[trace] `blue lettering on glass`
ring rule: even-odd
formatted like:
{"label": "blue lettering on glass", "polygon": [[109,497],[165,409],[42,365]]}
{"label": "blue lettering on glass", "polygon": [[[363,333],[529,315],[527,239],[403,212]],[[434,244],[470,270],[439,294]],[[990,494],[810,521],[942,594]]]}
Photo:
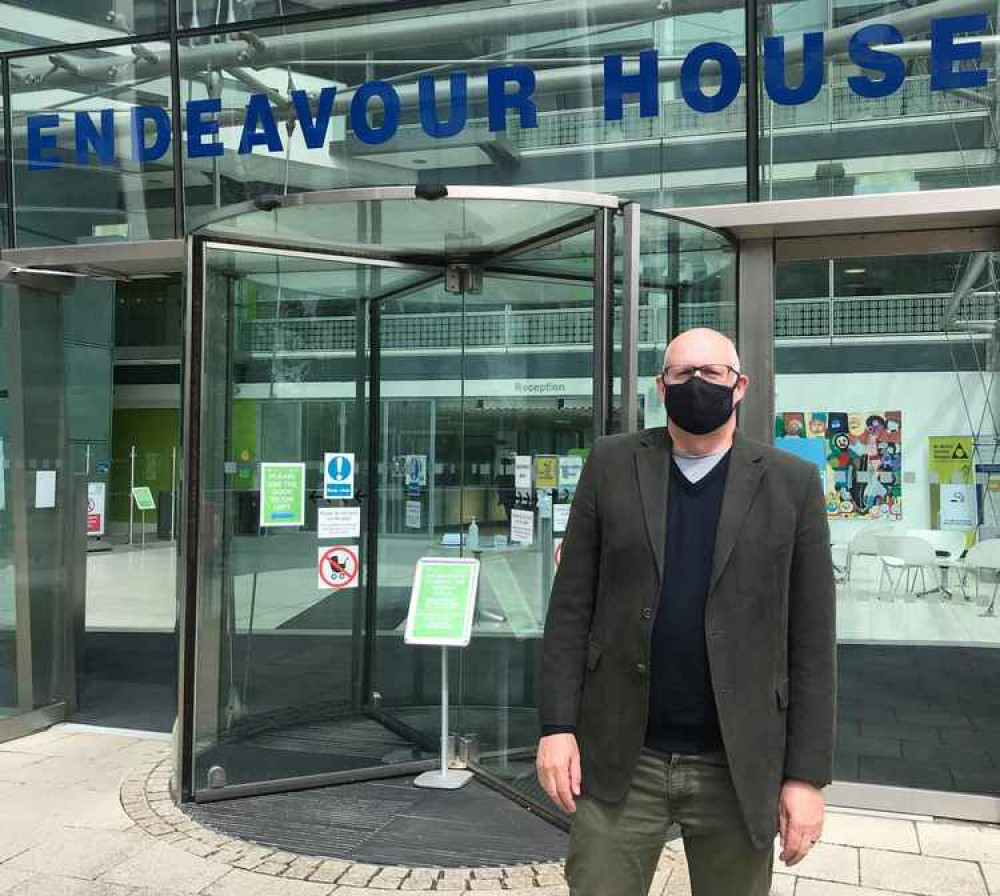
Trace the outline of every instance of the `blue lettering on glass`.
{"label": "blue lettering on glass", "polygon": [[269,98],[266,94],[253,94],[247,104],[245,119],[237,154],[247,154],[251,152],[253,147],[259,145],[266,145],[270,152],[281,152],[283,147],[273,113]]}
{"label": "blue lettering on glass", "polygon": [[824,55],[824,37],[822,32],[808,32],[803,35],[803,76],[799,87],[790,87],[787,82],[787,73],[785,61],[785,38],[780,36],[764,38],[764,74],[766,90],[772,101],[779,105],[797,105],[809,102],[818,95],[823,85],[825,64]]}
{"label": "blue lettering on glass", "polygon": [[[526,129],[537,128],[537,109],[532,97],[536,83],[534,70],[522,65],[514,65],[490,70],[487,74],[487,90],[489,129],[492,133],[506,131],[506,113],[509,108],[518,111],[520,127]],[[507,85],[511,83],[515,84],[517,89],[513,92],[507,92]]]}
{"label": "blue lettering on glass", "polygon": [[898,29],[891,25],[876,24],[860,28],[850,39],[848,50],[851,60],[860,67],[883,73],[883,78],[876,80],[867,75],[853,75],[848,77],[849,88],[860,96],[873,99],[889,96],[901,87],[905,79],[905,64],[902,59],[889,52],[873,49],[877,46],[902,43],[905,39]]}
{"label": "blue lettering on glass", "polygon": [[44,113],[26,117],[28,166],[28,170],[42,170],[56,168],[62,164],[61,160],[57,157],[45,154],[46,150],[57,150],[57,134],[43,134],[42,129],[57,128],[59,124],[59,115],[55,113]]}
{"label": "blue lettering on glass", "polygon": [[[132,158],[137,161],[153,161],[162,157],[168,150],[171,140],[171,131],[169,115],[164,108],[157,106],[138,106],[133,109],[131,126],[132,136]],[[154,123],[155,140],[151,146],[146,145],[146,121]]]}
{"label": "blue lettering on glass", "polygon": [[[738,94],[742,83],[741,63],[733,48],[718,42],[707,42],[693,48],[682,63],[681,72],[681,89],[684,99],[689,106],[696,111],[707,113],[722,111],[731,104]],[[701,89],[700,78],[702,66],[709,61],[717,61],[720,75],[718,91],[712,95],[705,94]]]}
{"label": "blue lettering on glass", "polygon": [[187,155],[192,158],[219,156],[225,152],[223,144],[214,140],[205,143],[204,137],[219,135],[219,122],[217,116],[221,109],[221,100],[217,98],[187,101],[186,109]]}
{"label": "blue lettering on glass", "polygon": [[981,31],[987,29],[986,13],[937,19],[931,22],[931,90],[981,87],[987,85],[988,75],[986,71],[979,69],[955,71],[954,62],[980,60],[982,45],[979,40],[956,44],[954,38],[959,32]]}
{"label": "blue lettering on glass", "polygon": [[100,163],[104,165],[113,164],[115,154],[114,131],[114,109],[105,109],[100,112],[100,128],[96,128],[89,112],[77,111],[75,115],[75,158],[78,165],[86,165],[89,159],[90,149],[94,150]]}
{"label": "blue lettering on glass", "polygon": [[609,121],[622,121],[624,110],[624,96],[638,93],[640,101],[640,117],[656,117],[659,113],[659,58],[656,50],[647,50],[639,54],[639,73],[630,75],[624,75],[624,58],[620,55],[610,55],[604,58],[604,101],[605,119]]}
{"label": "blue lettering on glass", "polygon": [[[361,85],[353,96],[350,110],[351,126],[359,140],[367,144],[374,145],[383,144],[394,136],[399,127],[401,102],[398,93],[392,84],[382,81],[372,81]],[[375,98],[380,98],[383,109],[382,124],[374,127],[370,122],[368,115],[369,102]]]}
{"label": "blue lettering on glass", "polygon": [[320,92],[317,101],[317,109],[314,117],[312,113],[307,93],[300,89],[292,91],[291,96],[296,118],[302,129],[303,138],[307,148],[314,149],[322,148],[325,144],[336,95],[336,87],[323,87]]}
{"label": "blue lettering on glass", "polygon": [[450,107],[447,121],[443,122],[437,116],[436,82],[433,75],[423,75],[418,80],[420,120],[423,130],[431,137],[439,139],[451,137],[460,133],[466,125],[468,117],[468,78],[465,72],[455,72],[450,75]]}
{"label": "blue lettering on glass", "polygon": [[[931,90],[975,88],[988,84],[988,72],[976,66],[982,58],[982,40],[957,38],[963,34],[986,31],[989,22],[985,13],[932,19],[930,52]],[[680,89],[685,102],[697,112],[712,113],[726,109],[739,94],[743,80],[741,59],[734,49],[717,41],[694,46],[681,64]],[[905,62],[888,48],[905,40],[900,31],[891,25],[875,24],[860,27],[849,40],[848,53],[852,62],[864,71],[846,78],[851,91],[865,98],[887,97],[901,88],[906,78]],[[660,63],[655,49],[642,51],[627,75],[624,57],[615,53],[604,58],[604,118],[610,122],[623,119],[626,99],[637,95],[640,117],[659,116]],[[825,67],[822,31],[803,35],[802,82],[793,88],[787,84],[787,55],[783,37],[765,39],[763,80],[768,96],[779,105],[799,105],[813,100],[822,88]],[[434,140],[457,136],[468,126],[470,79],[466,72],[456,71],[449,75],[447,102],[443,96],[444,83],[430,74],[419,76],[417,86],[419,125]],[[521,128],[538,128],[535,71],[524,65],[506,65],[486,71],[486,101],[490,131],[506,131],[508,112],[515,111]],[[361,143],[384,144],[397,134],[402,119],[401,100],[395,85],[373,80],[355,89],[349,105],[349,122]],[[297,123],[307,149],[320,149],[327,143],[338,94],[331,85],[312,95],[293,89],[286,127],[290,138]],[[114,109],[74,113],[73,151],[78,164],[111,165],[115,160]],[[226,150],[220,139],[221,100],[217,98],[190,100],[185,105],[186,151],[189,158],[221,156]],[[172,138],[169,112],[160,106],[137,106],[131,110],[132,159],[141,162],[158,160],[168,153]],[[30,171],[57,168],[63,164],[59,142],[60,115],[51,111],[26,116],[27,167]],[[247,153],[260,144],[273,153],[283,150],[282,138],[269,95],[251,94],[246,106],[238,153]],[[382,113],[373,120],[369,113],[374,99],[379,101]],[[702,75],[715,86],[713,94],[703,90]]]}

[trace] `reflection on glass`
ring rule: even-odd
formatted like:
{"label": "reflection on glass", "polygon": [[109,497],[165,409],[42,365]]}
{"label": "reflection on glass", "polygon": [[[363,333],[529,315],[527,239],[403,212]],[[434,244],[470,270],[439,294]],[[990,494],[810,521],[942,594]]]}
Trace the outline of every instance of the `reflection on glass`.
{"label": "reflection on glass", "polygon": [[[992,51],[984,45],[981,60],[956,63],[956,70],[982,68],[990,73],[986,86],[948,90],[931,89],[930,20],[957,14],[947,4],[888,2],[855,3],[850,0],[809,0],[793,3],[771,1],[761,5],[766,34],[786,37],[787,85],[802,84],[801,37],[805,32],[825,31],[824,82],[812,100],[796,105],[776,105],[764,91],[761,111],[760,152],[762,163],[761,199],[787,199],[975,186],[996,183],[999,175],[992,158],[997,149],[997,128],[993,125],[995,81]],[[903,60],[905,78],[899,89],[881,98],[862,97],[850,87],[849,78],[865,74],[877,80],[876,74],[850,61],[848,39],[861,28],[877,23],[899,28],[904,42],[892,52]],[[989,16],[983,36],[996,35],[996,11]]]}
{"label": "reflection on glass", "polygon": [[18,701],[17,684],[17,633],[15,613],[15,583],[13,513],[9,465],[11,453],[10,386],[8,367],[9,325],[10,308],[6,299],[0,294],[0,718],[13,714]]}
{"label": "reflection on glass", "polygon": [[[666,425],[666,413],[657,391],[656,378],[663,366],[664,353],[671,340],[684,330],[708,326],[736,339],[735,249],[722,234],[679,220],[645,211],[640,217],[639,353],[638,358],[639,428]],[[620,333],[620,315],[616,325]]]}
{"label": "reflection on glass", "polygon": [[[195,789],[376,766],[402,742],[388,730],[360,714],[360,648],[367,545],[361,534],[321,542],[318,538],[319,508],[336,505],[360,507],[358,500],[326,501],[323,497],[324,452],[352,452],[358,463],[356,482],[363,483],[369,461],[364,452],[365,412],[356,385],[365,368],[365,346],[356,339],[358,320],[364,321],[365,272],[355,265],[315,258],[209,249],[206,259],[207,344],[219,346],[205,357],[207,393],[202,455],[203,485],[198,629],[200,644],[197,679]],[[263,491],[263,463],[301,463],[304,476],[290,486],[296,499],[305,497],[304,508],[268,517],[271,500]],[[317,546],[335,547],[339,543],[354,546],[353,579],[341,589],[322,585]]]}
{"label": "reflection on glass", "polygon": [[[168,109],[170,105],[169,44],[152,42],[109,47],[99,50],[21,58],[11,69],[12,135],[15,198],[18,207],[16,241],[19,246],[154,239],[174,236],[173,178]],[[141,120],[134,110],[144,108]]]}
{"label": "reflection on glass", "polygon": [[[698,43],[715,39],[742,51],[743,11],[738,8],[681,15],[651,1],[612,3],[602,0],[507,4],[494,2],[378,13],[325,22],[256,29],[219,42],[200,37],[182,38],[179,61],[182,100],[212,104],[211,120],[219,122],[219,136],[205,138],[201,155],[186,158],[185,200],[191,221],[202,221],[207,210],[264,194],[294,193],[326,188],[434,182],[558,187],[599,191],[613,177],[614,190],[659,206],[745,201],[745,111],[742,93],[723,113],[696,114],[680,95],[677,60]],[[657,115],[641,116],[637,93],[626,96],[621,120],[606,120],[604,101],[604,56],[621,53],[634,65],[640,51],[656,49],[664,63]],[[536,75],[536,128],[510,113],[501,131],[491,127],[488,112],[488,71],[510,64],[530,66]],[[398,122],[376,98],[365,116],[351,114],[362,87],[374,80],[389,84],[401,102]],[[250,97],[266,94],[275,129],[258,129],[253,146],[243,138]],[[270,4],[215,5],[209,16],[251,18],[270,8]],[[437,102],[437,125],[420,114],[420,81],[430,77]],[[180,22],[206,24],[204,8],[188,4]],[[304,91],[312,126],[306,128],[293,91]],[[465,104],[450,93],[452,75],[467,86]],[[338,91],[324,107],[321,92]]]}
{"label": "reflection on glass", "polygon": [[59,44],[83,43],[166,31],[169,23],[168,4],[158,0],[45,0],[41,3],[30,0],[7,0],[0,15],[0,26],[3,36],[0,40],[0,51],[7,52]]}
{"label": "reflection on glass", "polygon": [[989,750],[1000,727],[1000,706],[991,683],[1000,671],[1000,621],[991,607],[1000,571],[990,556],[1000,534],[997,356],[992,346],[1000,309],[994,258],[985,253],[946,253],[915,256],[853,258],[778,265],[776,312],[776,444],[816,464],[823,478],[838,577],[839,697],[837,777],[849,781],[991,795],[1000,794],[1000,776]]}

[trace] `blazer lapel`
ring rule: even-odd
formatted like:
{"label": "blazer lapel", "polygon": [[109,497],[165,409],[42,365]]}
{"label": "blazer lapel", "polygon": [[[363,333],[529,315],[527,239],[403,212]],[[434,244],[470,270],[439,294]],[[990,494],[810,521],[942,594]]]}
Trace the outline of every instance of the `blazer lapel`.
{"label": "blazer lapel", "polygon": [[746,440],[737,432],[733,444],[726,484],[717,532],[710,589],[710,595],[715,588],[736,543],[764,472],[763,455],[756,446]]}
{"label": "blazer lapel", "polygon": [[636,470],[647,535],[655,559],[658,579],[663,580],[664,562],[669,474],[671,455],[670,438],[664,427],[645,431],[635,455]]}

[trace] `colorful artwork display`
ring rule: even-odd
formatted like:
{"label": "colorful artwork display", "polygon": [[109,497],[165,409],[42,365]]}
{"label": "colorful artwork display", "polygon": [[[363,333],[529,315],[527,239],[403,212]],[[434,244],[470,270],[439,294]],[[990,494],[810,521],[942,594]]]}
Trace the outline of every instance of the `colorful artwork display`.
{"label": "colorful artwork display", "polygon": [[[775,415],[775,435],[777,446],[791,450],[790,439],[822,440],[826,463],[824,481],[828,514],[831,518],[852,519],[899,519],[902,515],[902,411],[868,412],[785,412]],[[812,452],[792,451],[800,456],[818,454],[815,448]]]}

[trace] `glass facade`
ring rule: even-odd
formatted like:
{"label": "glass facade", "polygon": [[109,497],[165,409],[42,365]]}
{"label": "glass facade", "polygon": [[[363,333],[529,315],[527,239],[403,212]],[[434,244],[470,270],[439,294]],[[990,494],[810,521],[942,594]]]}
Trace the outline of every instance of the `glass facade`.
{"label": "glass facade", "polygon": [[[193,229],[214,209],[257,196],[342,187],[429,182],[539,186],[597,190],[637,200],[650,208],[995,184],[994,15],[944,3],[759,2],[758,89],[747,94],[745,83],[746,16],[742,3],[669,7],[647,0],[440,3],[370,6],[351,3],[178,2],[175,24],[165,21],[165,4],[130,3],[111,11],[72,4],[17,11],[28,34],[8,47],[9,175],[16,196],[6,244],[24,246],[111,239],[158,239]],[[42,49],[52,43],[75,45],[56,54]]]}
{"label": "glass facade", "polygon": [[[780,264],[776,270],[776,438],[781,446],[814,460],[822,471],[839,578],[838,623],[840,681],[837,779],[943,791],[989,794],[1000,793],[1000,780],[987,745],[995,738],[1000,710],[989,683],[997,662],[997,621],[992,610],[992,572],[983,580],[954,569],[952,562],[976,541],[987,544],[1000,533],[995,509],[997,445],[994,324],[997,298],[994,264],[988,253],[934,251],[918,255],[844,257]],[[911,561],[927,562],[926,569],[908,566]]]}
{"label": "glass facade", "polygon": [[[128,0],[105,3],[10,3],[0,42],[3,76],[0,247],[44,251],[45,283],[3,273],[0,393],[0,719],[67,702],[82,720],[171,730],[176,704],[179,557],[197,595],[189,725],[192,791],[269,786],[284,779],[417,765],[435,756],[438,658],[401,640],[408,586],[419,555],[480,556],[482,603],[472,643],[452,666],[452,726],[480,771],[532,801],[540,628],[575,470],[598,434],[665,423],[654,382],[668,341],[681,330],[707,325],[739,338],[737,251],[728,235],[669,215],[672,208],[988,186],[997,178],[996,12],[973,2],[756,1],[750,36],[742,1],[545,0],[367,4],[329,0]],[[959,493],[975,505],[979,541],[1000,534],[993,516],[997,292],[992,252],[933,250],[881,257],[859,245],[854,255],[782,261],[774,272],[775,439],[817,462],[826,483],[840,583],[841,711],[838,779],[983,795],[1000,793],[994,758],[981,743],[1000,729],[989,682],[1000,634],[986,615],[996,576],[944,574],[937,604],[883,556],[867,527],[884,522],[933,542],[971,529],[949,514]],[[263,464],[302,464],[304,507],[298,526],[262,526]],[[320,511],[359,510],[350,588],[324,583]],[[601,193],[642,207],[637,220],[574,203],[444,197],[439,187]],[[333,451],[355,455],[359,492],[342,505],[324,495],[323,457]],[[195,267],[143,265],[141,244],[186,238]],[[324,190],[418,188],[420,200],[375,196],[334,206],[315,199]],[[198,541],[178,553],[184,477],[193,477]],[[185,466],[184,405],[196,397],[198,457]],[[86,263],[82,243],[103,259],[136,250],[127,273]],[[977,458],[972,465],[936,463],[948,444]],[[58,552],[35,558],[31,546],[58,536]],[[135,488],[149,488],[156,509],[142,511]],[[744,361],[767,370],[771,345]],[[75,531],[77,500],[87,506],[85,534]],[[201,378],[183,397],[184,370]],[[127,691],[110,712],[94,707]]]}

